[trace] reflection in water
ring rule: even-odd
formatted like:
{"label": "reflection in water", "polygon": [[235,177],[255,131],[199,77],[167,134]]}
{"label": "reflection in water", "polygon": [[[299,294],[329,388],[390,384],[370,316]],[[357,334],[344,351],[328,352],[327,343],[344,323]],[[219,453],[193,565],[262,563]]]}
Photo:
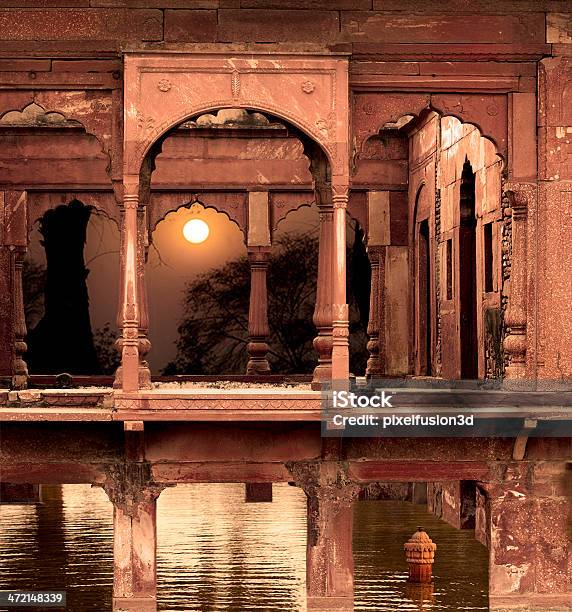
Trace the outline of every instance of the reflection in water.
{"label": "reflection in water", "polygon": [[[305,611],[305,499],[301,490],[285,485],[274,485],[274,503],[245,504],[243,485],[202,484],[177,486],[165,490],[159,499],[158,516],[158,568],[159,610],[166,611]],[[354,545],[356,572],[356,610],[373,610],[383,612],[426,610],[439,611],[487,610],[487,550],[474,540],[472,531],[458,531],[426,513],[422,507],[400,502],[363,501],[356,504]],[[109,612],[111,608],[112,568],[112,506],[101,489],[81,485],[43,486],[43,506],[0,506],[0,589],[67,589],[69,612]],[[421,524],[438,545],[434,573],[434,585],[423,588],[408,584],[403,544]]]}
{"label": "reflection in water", "polygon": [[42,486],[43,504],[32,506],[7,505],[0,508],[0,589],[45,590],[67,590],[67,610],[71,612],[102,612],[111,609],[112,559],[112,507],[103,490],[84,485]]}
{"label": "reflection in water", "polygon": [[[354,545],[356,589],[356,610],[396,611],[407,610],[447,611],[488,610],[488,550],[476,541],[472,530],[457,530],[425,511],[424,507],[402,502],[365,501],[357,503],[354,522]],[[402,546],[416,530],[421,525],[437,545],[433,573],[434,593],[413,588],[407,582],[408,573]]]}

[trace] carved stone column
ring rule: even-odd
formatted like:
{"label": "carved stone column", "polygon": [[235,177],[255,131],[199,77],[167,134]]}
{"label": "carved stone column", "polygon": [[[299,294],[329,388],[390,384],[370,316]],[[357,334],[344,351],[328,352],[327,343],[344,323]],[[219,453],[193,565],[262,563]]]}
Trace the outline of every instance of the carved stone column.
{"label": "carved stone column", "polygon": [[333,344],[332,331],[333,273],[333,208],[331,204],[331,196],[329,188],[323,185],[316,185],[315,191],[319,214],[319,243],[316,298],[313,322],[317,329],[318,334],[313,343],[315,349],[318,355],[318,363],[313,374],[312,388],[320,389],[322,382],[331,380],[332,374],[332,348]]}
{"label": "carved stone column", "polygon": [[386,191],[368,191],[367,196],[367,232],[366,239],[368,255],[371,267],[371,284],[369,318],[367,331],[369,338],[367,347],[370,354],[367,365],[366,374],[367,378],[374,378],[382,375],[386,372],[385,355],[384,311],[385,291],[385,262],[391,248],[390,215],[391,217],[390,194]]}
{"label": "carved stone column", "polygon": [[348,201],[348,185],[332,184],[334,219],[333,225],[334,233],[333,249],[334,254],[333,291],[333,315],[332,380],[339,381],[349,381],[349,317],[346,290],[346,213]]}
{"label": "carved stone column", "polygon": [[149,245],[149,238],[147,222],[146,206],[140,205],[137,212],[138,233],[137,231],[138,257],[137,263],[138,265],[138,295],[140,312],[139,323],[138,343],[139,353],[139,388],[151,388],[151,375],[148,363],[145,358],[151,347],[148,337],[149,319],[148,298],[145,272]]}
{"label": "carved stone column", "polygon": [[124,183],[122,222],[121,257],[121,294],[122,298],[120,319],[122,330],[122,337],[117,342],[122,354],[121,368],[116,375],[116,386],[120,385],[124,391],[135,391],[142,387],[149,386],[150,373],[146,362],[141,359],[151,347],[145,333],[148,323],[142,318],[142,313],[146,319],[146,308],[142,308],[144,279],[144,268],[141,262],[144,255],[144,245],[142,245],[139,210],[139,176],[126,176]]}
{"label": "carved stone column", "polygon": [[26,247],[12,247],[13,293],[13,311],[14,333],[12,380],[11,385],[13,389],[26,389],[28,382],[28,369],[23,357],[27,350],[27,346],[25,340],[27,333],[24,308],[23,287],[23,267],[26,251]]}
{"label": "carved stone column", "polygon": [[340,464],[336,463],[307,464],[300,463],[289,466],[297,485],[304,489],[307,497],[307,557],[306,564],[307,606],[308,610],[353,610],[354,592],[354,568],[352,544],[353,516],[353,505],[359,494],[360,487],[348,481]]}
{"label": "carved stone column", "polygon": [[380,348],[380,330],[381,326],[380,307],[380,302],[382,298],[382,285],[381,278],[382,261],[384,254],[384,248],[379,246],[367,246],[367,252],[371,267],[371,281],[370,300],[369,317],[367,331],[369,339],[367,345],[369,356],[366,368],[366,374],[367,378],[375,378],[383,375],[384,371],[383,363]]}
{"label": "carved stone column", "polygon": [[512,255],[510,285],[510,293],[504,322],[507,330],[503,345],[506,357],[505,379],[523,379],[526,375],[526,361],[527,339],[526,335],[527,315],[527,220],[528,200],[536,196],[536,185],[521,183],[507,183],[505,190],[510,200],[512,209]]}
{"label": "carved stone column", "polygon": [[16,389],[25,389],[28,382],[28,369],[23,357],[27,350],[26,337],[25,307],[23,293],[23,265],[27,248],[28,212],[27,193],[23,191],[0,191],[0,218],[2,222],[0,229],[0,289],[0,344],[2,348],[0,360],[0,373],[11,377],[11,388]]}
{"label": "carved stone column", "polygon": [[155,612],[157,608],[156,595],[156,501],[164,487],[146,481],[146,465],[127,464],[104,483],[103,487],[113,504],[114,512],[114,563],[113,610],[119,612]]}
{"label": "carved stone column", "polygon": [[270,366],[267,358],[269,330],[267,307],[267,272],[269,263],[270,249],[263,247],[249,247],[248,254],[251,276],[248,329],[249,335],[249,342],[247,346],[247,350],[249,357],[246,374],[266,374],[270,372]]}

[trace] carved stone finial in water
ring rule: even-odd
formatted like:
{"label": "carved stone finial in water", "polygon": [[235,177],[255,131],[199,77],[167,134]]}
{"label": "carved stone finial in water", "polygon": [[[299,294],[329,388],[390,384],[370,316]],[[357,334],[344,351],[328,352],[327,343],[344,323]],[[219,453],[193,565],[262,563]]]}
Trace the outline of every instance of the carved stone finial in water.
{"label": "carved stone finial in water", "polygon": [[426,583],[431,582],[432,574],[432,565],[434,562],[435,553],[437,546],[430,538],[426,532],[420,526],[404,546],[405,553],[407,562],[409,566],[409,581],[416,583]]}

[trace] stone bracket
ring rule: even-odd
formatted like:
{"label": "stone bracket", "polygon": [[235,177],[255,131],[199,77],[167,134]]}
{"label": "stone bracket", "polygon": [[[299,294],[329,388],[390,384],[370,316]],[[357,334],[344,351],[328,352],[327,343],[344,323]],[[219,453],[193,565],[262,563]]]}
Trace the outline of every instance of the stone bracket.
{"label": "stone bracket", "polygon": [[524,459],[526,451],[526,446],[530,435],[537,426],[537,420],[533,419],[525,418],[522,429],[516,439],[514,444],[512,458],[516,461],[521,461]]}

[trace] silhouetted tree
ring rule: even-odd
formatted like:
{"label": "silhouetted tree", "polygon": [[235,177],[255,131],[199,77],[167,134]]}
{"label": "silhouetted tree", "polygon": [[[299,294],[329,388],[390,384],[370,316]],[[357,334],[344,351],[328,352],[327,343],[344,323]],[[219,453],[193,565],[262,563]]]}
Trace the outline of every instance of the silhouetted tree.
{"label": "silhouetted tree", "polygon": [[44,315],[37,325],[29,331],[27,339],[28,349],[26,360],[32,373],[56,373],[65,372],[81,374],[98,374],[100,370],[94,346],[89,313],[89,300],[86,279],[89,272],[84,263],[84,250],[87,226],[92,209],[75,200],[66,206],[60,206],[45,213],[40,222],[39,230],[43,238],[41,243],[45,248],[47,265],[44,298]]}
{"label": "silhouetted tree", "polygon": [[106,322],[103,327],[97,328],[94,332],[93,336],[95,349],[101,373],[105,375],[113,375],[120,364],[121,358],[120,354],[115,347],[115,342],[118,336],[117,331],[112,328],[110,323]]}
{"label": "silhouetted tree", "polygon": [[32,329],[38,322],[44,314],[44,291],[46,279],[46,269],[41,265],[33,261],[26,258],[23,265],[22,276],[24,307],[26,326],[28,330]]}
{"label": "silhouetted tree", "polygon": [[[245,256],[200,276],[186,286],[183,319],[178,329],[177,357],[164,368],[163,374],[240,374],[245,372],[247,357],[250,268]],[[286,373],[311,373],[317,358],[312,345],[316,332],[312,319],[315,304],[318,250],[318,239],[310,234],[287,234],[276,241],[270,257],[268,273],[268,311],[270,334],[270,347],[269,358],[273,372]],[[353,331],[364,336],[356,344],[364,344],[366,321],[362,321],[355,299],[350,296],[350,318]],[[353,365],[360,373],[365,365],[365,345],[359,350],[354,352],[359,361]],[[351,249],[348,255],[350,269],[354,258]],[[365,280],[353,283],[359,287]],[[369,272],[369,262],[365,259]],[[358,275],[363,276],[363,269]]]}

